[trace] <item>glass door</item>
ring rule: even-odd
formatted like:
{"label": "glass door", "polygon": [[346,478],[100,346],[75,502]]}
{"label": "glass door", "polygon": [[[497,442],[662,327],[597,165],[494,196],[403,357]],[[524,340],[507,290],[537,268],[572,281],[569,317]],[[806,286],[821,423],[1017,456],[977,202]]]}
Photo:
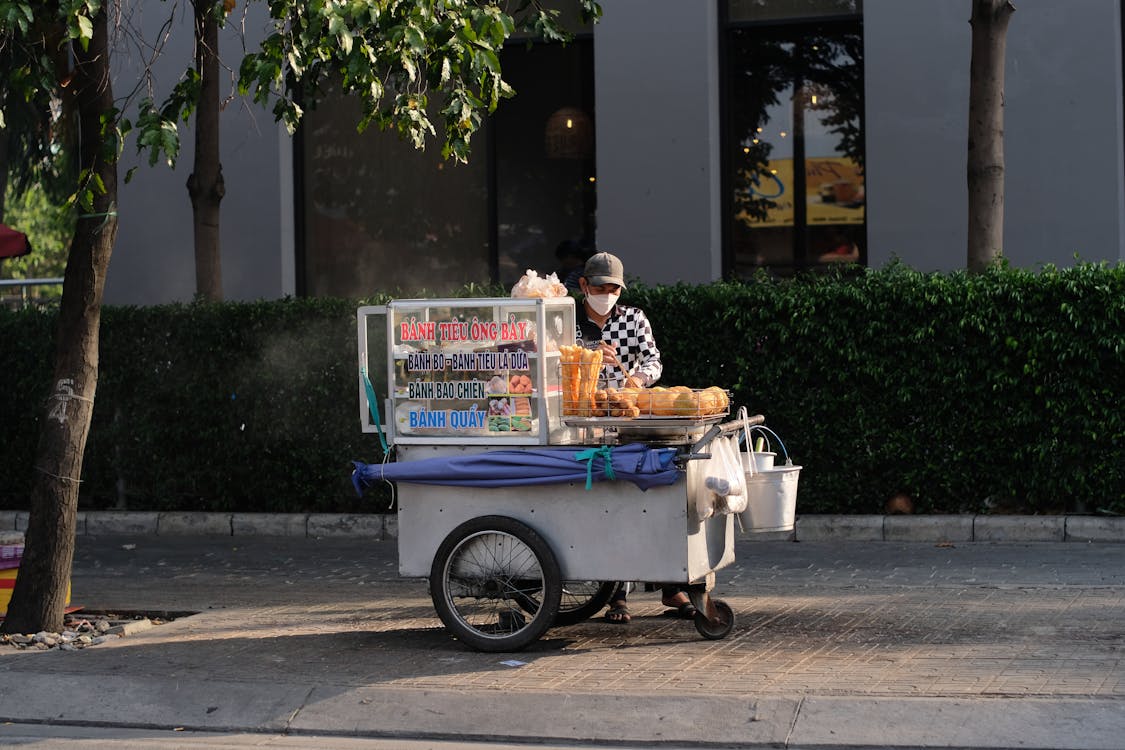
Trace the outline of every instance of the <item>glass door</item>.
{"label": "glass door", "polygon": [[735,276],[744,277],[763,267],[780,274],[839,263],[865,261],[865,194],[862,114],[863,106],[862,34],[859,20],[732,26],[728,31],[728,61],[726,156],[726,210],[731,268]]}

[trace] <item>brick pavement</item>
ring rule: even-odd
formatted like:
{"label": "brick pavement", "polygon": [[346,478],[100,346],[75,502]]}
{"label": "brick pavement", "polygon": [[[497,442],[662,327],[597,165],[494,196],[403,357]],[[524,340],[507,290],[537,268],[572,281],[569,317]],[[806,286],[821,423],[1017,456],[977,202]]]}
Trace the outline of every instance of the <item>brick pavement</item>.
{"label": "brick pavement", "polygon": [[[232,558],[221,562],[215,552],[188,563],[159,550],[170,542],[143,541],[139,554],[153,557],[150,565],[138,567],[132,582],[153,589],[149,575],[169,570],[168,600],[148,598],[151,607],[204,609],[203,613],[118,642],[117,649],[161,648],[160,668],[238,680],[243,667],[225,655],[231,650],[254,658],[256,680],[293,669],[294,661],[340,684],[363,685],[372,680],[404,687],[663,692],[704,691],[712,694],[791,695],[1124,697],[1125,569],[1119,546],[1050,544],[937,546],[921,544],[739,543],[737,564],[721,572],[714,595],[725,599],[737,614],[734,631],[722,641],[704,641],[689,622],[665,618],[657,594],[633,594],[634,622],[624,628],[594,619],[576,626],[554,629],[518,657],[527,664],[517,669],[497,665],[506,657],[468,651],[446,635],[432,608],[424,582],[397,578],[394,543],[344,542],[298,544],[284,549],[268,541],[222,540]],[[90,557],[81,551],[76,563],[75,600],[144,604],[142,591],[131,593],[111,559],[93,576]],[[86,658],[113,660],[108,648]],[[282,645],[285,659],[271,656]]]}
{"label": "brick pavement", "polygon": [[[738,746],[866,746],[892,736],[911,746],[1113,748],[1124,731],[1125,548],[1118,544],[825,542],[739,541],[736,564],[720,572],[714,595],[726,599],[738,617],[732,633],[720,642],[702,639],[690,622],[665,618],[656,592],[631,596],[634,621],[624,628],[595,619],[551,631],[517,655],[470,652],[448,636],[435,616],[424,582],[397,576],[397,544],[360,539],[87,536],[79,539],[73,582],[75,603],[102,610],[197,611],[176,621],[74,654],[0,651],[0,719],[101,724],[397,736],[402,733],[496,738],[670,741]],[[57,687],[99,695],[99,705],[59,707],[14,696],[5,685],[48,694]],[[514,722],[507,715],[536,715],[536,723]],[[700,721],[711,728],[700,740]]]}

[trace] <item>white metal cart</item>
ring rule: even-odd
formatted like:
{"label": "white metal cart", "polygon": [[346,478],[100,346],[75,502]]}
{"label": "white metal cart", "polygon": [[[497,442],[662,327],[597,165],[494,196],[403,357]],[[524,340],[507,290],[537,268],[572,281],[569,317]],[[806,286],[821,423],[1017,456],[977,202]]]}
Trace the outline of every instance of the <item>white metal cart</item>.
{"label": "white metal cart", "polygon": [[[526,647],[553,625],[570,624],[595,614],[607,603],[618,581],[686,584],[697,613],[694,622],[699,633],[710,640],[724,637],[733,628],[734,614],[723,601],[709,597],[716,571],[734,561],[735,518],[728,514],[699,519],[690,491],[712,438],[743,428],[744,421],[725,421],[723,414],[706,417],[630,418],[571,417],[562,415],[559,350],[575,343],[575,310],[572,298],[490,299],[401,300],[357,310],[360,414],[364,432],[380,432],[394,449],[398,470],[418,470],[410,479],[397,478],[399,572],[405,577],[428,577],[434,606],[442,622],[459,640],[481,651],[512,651]],[[569,452],[597,454],[575,464],[591,476],[514,485],[487,481],[488,486],[435,484],[449,479],[454,466],[471,466],[498,454],[532,463],[546,454]],[[605,465],[613,466],[613,451],[639,444],[658,451],[667,465],[660,484],[643,490],[632,481],[607,479]],[[365,465],[367,476],[381,477],[392,465]],[[375,392],[388,394],[378,409]]]}

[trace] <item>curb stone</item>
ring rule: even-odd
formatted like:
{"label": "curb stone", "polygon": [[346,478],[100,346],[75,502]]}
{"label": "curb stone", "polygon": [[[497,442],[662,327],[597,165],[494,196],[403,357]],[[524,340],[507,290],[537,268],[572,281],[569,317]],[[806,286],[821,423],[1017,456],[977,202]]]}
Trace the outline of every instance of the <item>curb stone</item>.
{"label": "curb stone", "polygon": [[[794,531],[747,535],[757,539],[801,541],[978,542],[1125,542],[1125,516],[1036,515],[852,515],[814,514],[798,517]],[[264,513],[236,513],[120,511],[83,511],[78,514],[77,535],[179,535],[341,537],[356,537],[389,542],[399,537],[396,514]],[[28,511],[0,511],[0,530],[26,531]]]}
{"label": "curb stone", "polygon": [[1119,517],[1085,516],[1067,516],[1065,527],[1065,540],[1083,542],[1102,542],[1125,541],[1125,516]]}
{"label": "curb stone", "polygon": [[968,542],[974,540],[974,515],[951,515],[917,516],[891,515],[884,518],[883,525],[883,540],[899,542]]}
{"label": "curb stone", "polygon": [[1030,541],[1047,541],[1060,542],[1065,540],[1065,516],[1026,516],[996,515],[998,516],[976,516],[973,522],[973,539],[979,541],[1011,542]]}

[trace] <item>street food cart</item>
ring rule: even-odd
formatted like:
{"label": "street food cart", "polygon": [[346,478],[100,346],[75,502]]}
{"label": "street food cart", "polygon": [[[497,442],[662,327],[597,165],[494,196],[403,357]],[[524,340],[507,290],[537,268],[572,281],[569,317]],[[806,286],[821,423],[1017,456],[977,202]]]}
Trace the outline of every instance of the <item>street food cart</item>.
{"label": "street food cart", "polygon": [[713,439],[745,428],[747,419],[729,420],[729,399],[688,389],[705,408],[684,408],[691,397],[679,394],[679,409],[647,407],[644,412],[601,408],[587,381],[602,368],[591,364],[577,341],[573,298],[402,299],[357,310],[360,418],[365,432],[377,433],[396,460],[355,466],[356,490],[387,480],[396,487],[399,570],[404,577],[428,578],[435,610],[446,627],[468,646],[485,651],[517,651],[539,638],[551,626],[576,622],[600,611],[620,581],[685,584],[697,612],[693,623],[704,638],[721,639],[731,630],[735,617],[727,604],[709,596],[715,572],[734,561],[735,516],[721,513],[702,518],[694,495],[704,490],[701,473]]}

